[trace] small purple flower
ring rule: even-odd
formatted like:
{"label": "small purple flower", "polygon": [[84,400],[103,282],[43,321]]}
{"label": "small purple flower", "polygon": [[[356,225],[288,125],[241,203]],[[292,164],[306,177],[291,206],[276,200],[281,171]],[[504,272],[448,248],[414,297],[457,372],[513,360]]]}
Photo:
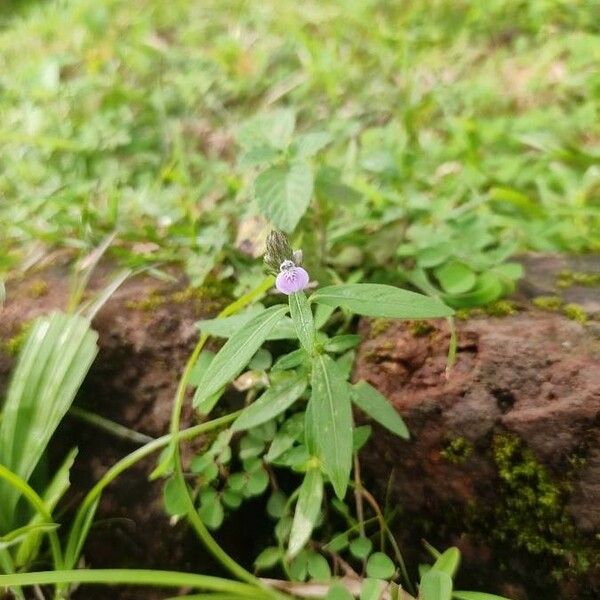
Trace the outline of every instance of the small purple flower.
{"label": "small purple flower", "polygon": [[280,271],[276,279],[276,287],[278,291],[286,295],[288,295],[303,290],[308,287],[309,281],[309,276],[307,272],[304,268],[297,266],[290,260],[284,260],[280,266]]}

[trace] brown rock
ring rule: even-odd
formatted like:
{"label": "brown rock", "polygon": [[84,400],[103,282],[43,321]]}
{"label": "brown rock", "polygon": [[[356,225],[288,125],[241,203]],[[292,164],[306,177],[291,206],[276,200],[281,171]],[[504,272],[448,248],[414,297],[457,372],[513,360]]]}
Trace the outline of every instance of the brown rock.
{"label": "brown rock", "polygon": [[[404,510],[403,533],[409,527],[413,536],[433,537],[441,545],[472,537],[494,551],[492,559],[484,557],[485,552],[466,553],[467,567],[495,569],[501,564],[525,581],[532,598],[553,597],[551,569],[561,570],[564,599],[596,598],[600,591],[597,575],[599,567],[600,495],[600,338],[593,322],[583,326],[559,313],[540,311],[524,303],[520,312],[504,317],[481,316],[458,322],[458,359],[450,373],[445,372],[450,333],[445,322],[432,322],[430,329],[399,322],[361,321],[359,328],[365,339],[358,353],[354,378],[367,380],[385,395],[405,418],[413,439],[408,444],[378,429],[366,451],[364,469],[383,490],[393,470],[393,493]],[[567,591],[575,574],[584,572],[586,597],[576,585],[577,595]],[[588,296],[596,296],[598,289],[587,287]],[[584,560],[591,561],[591,569],[579,563]],[[594,297],[586,305],[594,307]],[[538,280],[542,269],[538,261]]]}

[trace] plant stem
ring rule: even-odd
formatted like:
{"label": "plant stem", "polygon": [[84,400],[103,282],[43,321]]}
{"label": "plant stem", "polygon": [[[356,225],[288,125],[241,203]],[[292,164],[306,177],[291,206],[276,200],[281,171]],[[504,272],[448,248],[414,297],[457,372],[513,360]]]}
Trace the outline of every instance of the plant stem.
{"label": "plant stem", "polygon": [[[73,568],[78,560],[81,547],[85,538],[85,534],[81,535],[85,522],[89,517],[88,513],[103,491],[112,481],[129,468],[144,458],[165,447],[173,440],[173,435],[167,434],[136,450],[122,459],[110,468],[107,472],[88,493],[79,507],[70,532],[65,559],[65,565],[69,568]],[[195,426],[179,432],[174,436],[179,440],[191,439],[203,433],[219,428],[232,422],[241,413],[238,412]]]}
{"label": "plant stem", "polygon": [[[187,509],[186,515],[190,523],[207,550],[220,562],[223,567],[240,580],[256,586],[257,590],[262,590],[272,599],[283,599],[283,595],[266,587],[258,578],[244,568],[223,550],[212,536],[198,514],[184,478],[179,446],[176,435],[179,431],[182,410],[185,399],[186,392],[193,369],[209,336],[204,334],[200,338],[187,363],[179,383],[173,408],[170,430],[174,440],[173,447],[174,475],[184,496]],[[217,318],[223,318],[234,314],[263,295],[273,284],[273,277],[268,277],[256,288],[228,306],[220,312]]]}
{"label": "plant stem", "polygon": [[100,416],[94,413],[78,407],[72,406],[69,411],[70,415],[78,419],[94,426],[114,436],[124,440],[138,444],[148,444],[156,439],[128,428],[120,424]]}

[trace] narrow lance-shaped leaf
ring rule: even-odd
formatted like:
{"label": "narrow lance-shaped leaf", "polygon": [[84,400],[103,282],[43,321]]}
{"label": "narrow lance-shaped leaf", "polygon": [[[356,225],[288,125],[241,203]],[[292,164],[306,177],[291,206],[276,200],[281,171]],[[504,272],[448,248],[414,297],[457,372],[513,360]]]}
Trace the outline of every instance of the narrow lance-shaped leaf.
{"label": "narrow lance-shaped leaf", "polygon": [[323,482],[320,470],[316,468],[311,468],[307,472],[301,486],[291,529],[288,550],[288,557],[292,558],[296,556],[310,538],[312,532],[318,518],[323,496]]}
{"label": "narrow lance-shaped leaf", "polygon": [[376,284],[344,284],[324,287],[318,290],[311,296],[311,301],[330,306],[341,306],[357,314],[376,317],[408,319],[445,317],[453,314],[453,310],[438,299],[388,285]]}
{"label": "narrow lance-shaped leaf", "polygon": [[453,586],[451,577],[446,573],[432,569],[425,574],[421,580],[420,589],[420,598],[423,600],[451,600]]}
{"label": "narrow lance-shaped leaf", "polygon": [[482,592],[472,591],[454,591],[451,597],[455,600],[511,600],[507,598],[502,596]]}
{"label": "narrow lance-shaped leaf", "polygon": [[[96,340],[98,335],[91,330],[89,321],[79,316],[56,313],[48,317],[38,319],[33,326],[22,351],[9,388],[0,426],[0,462],[24,480],[28,480],[44,452],[52,434],[69,408],[97,352]],[[19,495],[17,491],[0,482],[0,531],[9,529]]]}
{"label": "narrow lance-shaped leaf", "polygon": [[315,326],[311,308],[304,292],[300,291],[289,295],[290,312],[298,338],[300,343],[307,353],[312,354],[314,350],[315,338]]}
{"label": "narrow lance-shaped leaf", "polygon": [[292,377],[276,384],[267,389],[256,401],[247,407],[232,425],[232,429],[236,431],[246,430],[264,423],[272,419],[282,413],[301,397],[307,386],[307,381],[305,376],[299,377]]}
{"label": "narrow lance-shaped leaf", "polygon": [[459,549],[455,547],[451,547],[444,551],[437,559],[431,569],[443,572],[452,577],[453,579],[460,565],[461,555]]}
{"label": "narrow lance-shaped leaf", "polygon": [[363,380],[351,387],[351,394],[353,402],[365,413],[383,426],[403,439],[409,439],[409,432],[402,418],[385,397],[381,393],[368,383],[364,381]]}
{"label": "narrow lance-shaped leaf", "polygon": [[328,355],[318,355],[313,362],[312,383],[312,395],[309,405],[309,409],[313,422],[313,433],[320,458],[325,472],[331,481],[337,496],[342,499],[346,492],[350,474],[352,459],[352,414],[348,386],[336,363]]}
{"label": "narrow lance-shaped leaf", "polygon": [[236,377],[240,373],[264,342],[271,331],[288,310],[287,305],[277,305],[265,310],[254,317],[240,330],[233,335],[229,339],[213,359],[204,374],[198,385],[199,392],[194,399],[195,407],[206,398],[211,396]]}

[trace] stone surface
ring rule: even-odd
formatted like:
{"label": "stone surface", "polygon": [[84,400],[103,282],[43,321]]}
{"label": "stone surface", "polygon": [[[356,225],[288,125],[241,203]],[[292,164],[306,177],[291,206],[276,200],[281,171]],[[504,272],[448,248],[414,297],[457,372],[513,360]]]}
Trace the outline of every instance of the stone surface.
{"label": "stone surface", "polygon": [[[421,536],[427,532],[442,544],[456,542],[464,546],[473,571],[500,563],[528,585],[531,600],[538,597],[597,598],[600,590],[597,576],[599,565],[600,499],[600,334],[593,317],[600,287],[555,288],[556,273],[566,271],[567,263],[554,257],[537,257],[526,264],[535,274],[521,286],[515,313],[500,318],[481,315],[458,323],[458,357],[449,374],[445,368],[450,334],[444,320],[415,325],[396,321],[360,321],[359,332],[365,336],[355,367],[355,380],[365,379],[387,396],[406,421],[413,439],[406,444],[379,428],[366,450],[364,469],[381,490],[388,485],[393,470],[392,496],[405,510],[402,529]],[[592,318],[585,326],[566,317],[559,311],[543,311],[531,306],[526,298],[566,292],[568,300],[585,306]],[[583,587],[574,585],[576,570],[586,571]],[[549,570],[562,570],[560,582],[555,586]],[[590,569],[576,563],[584,558],[594,563]]]}
{"label": "stone surface", "polygon": [[[99,354],[78,397],[77,404],[109,419],[152,437],[167,433],[174,396],[179,377],[199,335],[194,321],[214,312],[223,302],[189,292],[184,281],[165,282],[146,276],[138,276],[127,281],[111,298],[94,319],[93,326],[99,333]],[[83,555],[86,564],[95,568],[108,567],[153,568],[202,571],[214,567],[194,536],[183,524],[173,528],[162,507],[162,483],[148,483],[148,475],[157,463],[155,456],[131,468],[105,491]],[[0,318],[0,398],[4,393],[14,358],[8,350],[14,345],[24,324],[38,316],[66,306],[69,293],[69,272],[65,264],[55,266],[7,284],[7,301]],[[79,454],[71,474],[72,485],[65,505],[76,506],[85,494],[114,463],[137,448],[134,444],[121,440],[68,416],[54,438],[52,453],[58,462],[70,447],[79,446]],[[131,588],[111,592],[111,596],[120,600],[152,600],[165,597],[166,592]],[[105,599],[109,592],[104,588],[84,587],[75,596],[87,600]],[[89,286],[90,291],[98,290],[110,280],[113,271],[102,267]],[[189,408],[183,415],[183,428],[193,423]]]}

